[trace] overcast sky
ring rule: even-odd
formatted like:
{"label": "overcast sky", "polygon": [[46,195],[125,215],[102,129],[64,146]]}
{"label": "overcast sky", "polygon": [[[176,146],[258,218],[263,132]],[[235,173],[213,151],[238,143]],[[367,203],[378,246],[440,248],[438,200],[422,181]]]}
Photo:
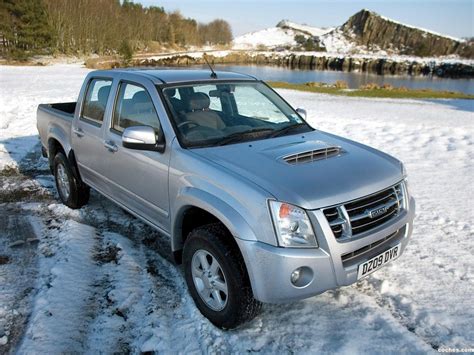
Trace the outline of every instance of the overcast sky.
{"label": "overcast sky", "polygon": [[234,36],[268,27],[274,26],[282,19],[288,19],[295,22],[304,23],[318,27],[330,27],[340,25],[350,16],[363,8],[372,10],[398,21],[454,36],[461,37],[474,36],[474,13],[473,6],[474,0],[373,0],[369,1],[345,0],[252,0],[134,0],[145,5],[154,5],[161,6],[168,10],[179,10],[184,16],[194,18],[201,22],[207,22],[217,18],[223,18],[231,24]]}

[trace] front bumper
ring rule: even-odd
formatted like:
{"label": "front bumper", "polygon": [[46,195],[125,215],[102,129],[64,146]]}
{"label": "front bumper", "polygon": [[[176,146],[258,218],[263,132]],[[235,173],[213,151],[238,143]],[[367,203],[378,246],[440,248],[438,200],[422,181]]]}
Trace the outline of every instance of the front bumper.
{"label": "front bumper", "polygon": [[[315,249],[303,249],[281,248],[259,242],[236,239],[244,258],[252,286],[254,297],[262,302],[273,303],[278,303],[307,298],[344,285],[349,285],[357,281],[357,271],[358,265],[394,246],[401,243],[401,255],[404,251],[412,234],[415,211],[415,199],[410,198],[409,209],[390,221],[389,225],[383,225],[376,229],[369,235],[357,239],[340,242],[336,240],[328,223],[322,212],[318,210],[309,213],[318,238],[319,248]],[[291,275],[294,270],[301,267],[309,268],[312,272],[312,280],[303,287],[297,287],[291,283]],[[367,251],[347,259],[347,255],[356,251],[360,251],[374,243],[378,245]],[[389,236],[391,237],[379,244],[375,243]]]}

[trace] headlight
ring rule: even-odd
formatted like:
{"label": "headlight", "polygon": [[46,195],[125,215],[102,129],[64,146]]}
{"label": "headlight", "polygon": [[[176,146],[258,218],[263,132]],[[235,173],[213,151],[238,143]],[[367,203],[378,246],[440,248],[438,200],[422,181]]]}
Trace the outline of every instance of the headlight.
{"label": "headlight", "polygon": [[280,246],[285,247],[298,247],[303,248],[308,247],[313,248],[318,247],[318,245],[314,232],[307,214],[303,209],[289,204],[271,200],[269,203],[274,225],[279,243]]}

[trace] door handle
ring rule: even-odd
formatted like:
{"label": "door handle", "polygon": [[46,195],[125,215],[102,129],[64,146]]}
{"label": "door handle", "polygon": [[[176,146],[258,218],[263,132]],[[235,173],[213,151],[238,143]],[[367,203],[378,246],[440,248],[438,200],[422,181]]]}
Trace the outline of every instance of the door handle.
{"label": "door handle", "polygon": [[104,147],[108,149],[111,152],[116,152],[118,151],[118,147],[117,146],[114,142],[110,141],[104,141]]}
{"label": "door handle", "polygon": [[73,128],[73,133],[76,134],[77,137],[83,137],[84,135],[84,131],[80,128]]}

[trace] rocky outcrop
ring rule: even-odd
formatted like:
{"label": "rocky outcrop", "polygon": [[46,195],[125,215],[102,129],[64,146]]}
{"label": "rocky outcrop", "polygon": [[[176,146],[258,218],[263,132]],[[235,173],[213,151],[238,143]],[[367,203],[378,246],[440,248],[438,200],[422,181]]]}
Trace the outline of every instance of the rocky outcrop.
{"label": "rocky outcrop", "polygon": [[413,60],[399,60],[384,58],[373,58],[369,57],[365,58],[347,56],[345,57],[294,55],[290,55],[276,59],[274,64],[285,66],[292,68],[304,69],[325,70],[352,72],[367,72],[380,75],[410,75],[414,76],[425,75],[431,75],[439,77],[454,78],[474,78],[474,66],[462,63],[438,62],[429,62]]}
{"label": "rocky outcrop", "polygon": [[474,58],[474,47],[472,43],[441,35],[422,29],[405,25],[381,16],[371,11],[366,10],[362,10],[353,16],[337,30],[342,32],[348,40],[353,41],[360,45],[365,46],[369,51],[378,48],[393,53],[418,56],[422,57],[427,56],[442,56],[456,54],[468,58]]}

